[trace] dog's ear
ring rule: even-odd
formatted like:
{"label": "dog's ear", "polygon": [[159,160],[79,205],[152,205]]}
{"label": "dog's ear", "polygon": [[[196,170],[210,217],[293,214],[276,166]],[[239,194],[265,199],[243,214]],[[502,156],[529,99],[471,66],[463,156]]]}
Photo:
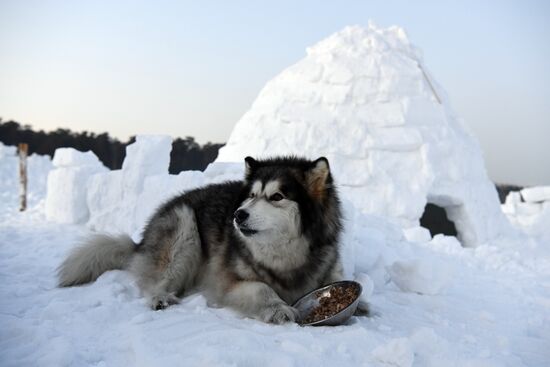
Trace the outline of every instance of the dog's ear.
{"label": "dog's ear", "polygon": [[245,177],[246,177],[250,176],[257,166],[258,165],[256,160],[249,156],[248,155],[245,159]]}
{"label": "dog's ear", "polygon": [[311,167],[306,171],[306,179],[307,189],[310,194],[314,199],[321,200],[325,197],[325,190],[327,187],[327,181],[330,174],[330,170],[328,160],[324,157],[320,157],[312,163]]}

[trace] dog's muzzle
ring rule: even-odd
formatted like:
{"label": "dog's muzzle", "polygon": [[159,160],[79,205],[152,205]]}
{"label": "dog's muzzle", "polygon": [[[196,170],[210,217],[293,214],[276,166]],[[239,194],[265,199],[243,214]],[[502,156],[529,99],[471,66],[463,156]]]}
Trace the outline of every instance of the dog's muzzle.
{"label": "dog's muzzle", "polygon": [[249,213],[246,211],[242,209],[238,209],[234,214],[234,219],[236,226],[244,236],[250,236],[256,233],[258,231],[248,228],[245,222],[249,217]]}

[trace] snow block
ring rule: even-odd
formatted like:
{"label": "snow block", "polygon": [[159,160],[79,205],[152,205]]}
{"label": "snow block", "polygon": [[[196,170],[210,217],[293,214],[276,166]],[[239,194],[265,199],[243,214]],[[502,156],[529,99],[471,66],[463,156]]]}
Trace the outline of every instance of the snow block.
{"label": "snow block", "polygon": [[47,193],[45,207],[46,219],[61,223],[83,223],[88,220],[89,215],[89,211],[86,199],[87,180],[93,175],[107,170],[93,153],[89,151],[84,153],[71,148],[58,148],[54,154],[53,164],[56,168],[49,173],[47,181]]}
{"label": "snow block", "polygon": [[149,219],[160,205],[173,197],[182,193],[199,187],[205,185],[205,178],[203,172],[199,171],[184,171],[177,175],[158,175],[146,177],[143,190],[138,197],[139,206],[136,207],[134,218],[136,223],[132,226],[132,237],[136,242],[141,240],[141,235],[145,225]]}
{"label": "snow block", "polygon": [[81,152],[73,148],[59,148],[55,151],[52,163],[56,167],[74,167],[81,166],[79,167],[90,166],[96,167],[102,164],[94,153],[90,151]]}
{"label": "snow block", "polygon": [[97,230],[112,232],[123,231],[123,228],[128,228],[128,213],[121,209],[124,204],[123,181],[123,173],[120,169],[112,171],[101,173],[91,176],[87,183],[86,203],[90,213],[90,217],[87,223],[88,227]]}
{"label": "snow block", "polygon": [[[166,187],[171,183],[168,172],[172,142],[171,137],[160,135],[141,135],[136,137],[136,142],[126,147],[126,156],[121,170],[111,171],[96,175],[89,180],[87,187],[86,203],[90,210],[90,218],[87,224],[92,229],[111,232],[120,232],[132,234],[141,227],[148,218],[144,218],[143,212],[149,214],[151,205],[158,206],[165,198],[166,192],[173,192]],[[154,199],[151,194],[147,194],[147,202],[139,199],[144,190],[146,178],[163,174],[166,178],[166,183],[152,190],[157,194]]]}
{"label": "snow block", "polygon": [[167,174],[170,162],[170,153],[172,146],[172,140],[170,136],[158,135],[141,135],[136,137],[136,142],[130,145],[126,149],[126,157],[123,163],[122,170],[124,178],[123,181],[123,188],[127,194],[138,195],[143,188],[143,183],[146,176],[162,174]]}
{"label": "snow block", "polygon": [[520,191],[521,195],[526,202],[533,202],[533,203],[546,201],[550,201],[550,186],[540,186],[536,187],[525,188]]}
{"label": "snow block", "polygon": [[507,196],[505,202],[501,207],[511,223],[519,229],[530,236],[539,238],[543,244],[550,242],[550,234],[546,233],[550,222],[550,186],[541,186],[537,187],[526,188],[518,192],[510,192]]}
{"label": "snow block", "polygon": [[427,229],[423,227],[414,227],[412,228],[404,229],[404,235],[407,240],[407,241],[415,243],[425,243],[430,241],[431,239],[431,235],[428,229]]}

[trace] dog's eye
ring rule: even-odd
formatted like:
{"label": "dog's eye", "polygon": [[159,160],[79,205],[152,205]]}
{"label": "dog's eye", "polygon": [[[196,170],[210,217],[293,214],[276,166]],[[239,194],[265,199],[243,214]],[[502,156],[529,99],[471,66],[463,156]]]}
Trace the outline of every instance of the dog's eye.
{"label": "dog's eye", "polygon": [[252,191],[249,196],[250,198],[254,198],[255,196],[255,195]]}
{"label": "dog's eye", "polygon": [[280,193],[276,193],[272,195],[269,198],[270,201],[279,201],[283,199],[283,197]]}

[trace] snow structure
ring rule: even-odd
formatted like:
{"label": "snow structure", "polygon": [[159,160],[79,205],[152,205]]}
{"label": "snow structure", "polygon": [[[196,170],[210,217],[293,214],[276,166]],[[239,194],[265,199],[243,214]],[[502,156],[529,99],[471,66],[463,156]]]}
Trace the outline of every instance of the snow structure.
{"label": "snow structure", "polygon": [[123,163],[122,169],[99,173],[91,176],[87,183],[86,206],[90,214],[87,224],[89,228],[100,231],[129,233],[136,242],[140,241],[143,228],[155,209],[164,201],[179,193],[207,184],[229,180],[241,179],[244,174],[244,164],[225,164],[211,165],[206,172],[194,171],[185,171],[177,175],[168,175],[172,137],[161,135],[144,135],[136,137],[136,142],[126,147],[126,157]]}
{"label": "snow structure", "polygon": [[550,186],[540,186],[525,188],[518,192],[510,192],[507,196],[505,202],[502,206],[503,211],[513,225],[521,229],[531,236],[539,238],[543,242],[550,243],[550,234],[547,232],[550,227]]}
{"label": "snow structure", "polygon": [[307,56],[278,75],[264,87],[250,109],[237,123],[226,145],[220,151],[217,162],[241,162],[245,156],[262,157],[283,154],[294,154],[313,158],[327,156],[340,191],[364,212],[394,219],[404,228],[417,227],[427,202],[444,207],[457,228],[459,239],[463,245],[473,247],[510,232],[510,227],[500,209],[496,190],[487,176],[480,148],[475,138],[452,112],[447,96],[426,70],[419,51],[410,43],[404,31],[398,27],[382,29],[370,24],[368,28],[348,27],[307,49]]}
{"label": "snow structure", "polygon": [[136,142],[126,147],[126,156],[121,170],[110,171],[94,175],[89,181],[87,187],[86,203],[91,215],[88,224],[92,229],[133,234],[136,221],[136,205],[143,211],[143,208],[137,203],[143,203],[138,197],[144,189],[146,179],[152,179],[157,175],[164,175],[165,186],[156,185],[153,189],[157,194],[161,194],[167,186],[171,186],[173,176],[168,176],[168,171],[170,159],[171,141],[170,136],[153,135],[151,136],[137,136]]}
{"label": "snow structure", "polygon": [[97,173],[107,171],[106,169],[92,151],[81,152],[73,148],[60,148],[55,151],[53,162],[54,168],[48,176],[47,187],[48,193],[45,205],[46,218],[61,223],[80,223],[88,219],[89,213],[86,204],[86,185],[90,176]]}

